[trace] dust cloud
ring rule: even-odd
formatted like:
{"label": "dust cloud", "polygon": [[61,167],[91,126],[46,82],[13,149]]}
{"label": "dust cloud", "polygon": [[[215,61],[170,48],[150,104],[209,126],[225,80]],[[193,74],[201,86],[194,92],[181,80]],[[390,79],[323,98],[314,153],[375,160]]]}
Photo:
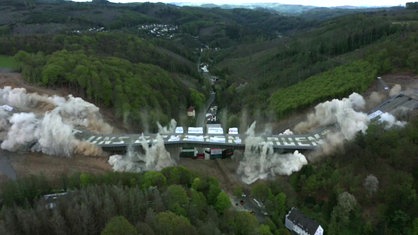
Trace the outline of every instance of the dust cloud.
{"label": "dust cloud", "polygon": [[389,96],[395,96],[400,94],[402,89],[401,85],[397,84],[393,86],[389,92]]}
{"label": "dust cloud", "polygon": [[[364,98],[360,94],[354,93],[347,98],[339,99],[335,99],[318,104],[313,113],[308,114],[307,121],[302,122],[295,126],[295,131],[299,133],[305,133],[309,131],[313,131],[325,128],[328,130],[326,135],[321,145],[320,151],[316,154],[314,156],[330,154],[337,150],[343,150],[342,147],[345,141],[350,141],[359,133],[365,134],[371,121],[369,116],[365,111],[366,103]],[[397,120],[391,113],[381,113],[377,120],[384,125],[385,128],[399,127],[403,127],[406,123]],[[372,102],[382,101],[387,96],[377,93],[372,93],[368,100]],[[397,91],[399,86],[395,85],[392,89],[399,93],[401,91]]]}
{"label": "dust cloud", "polygon": [[[345,142],[354,139],[358,133],[366,133],[368,126],[371,121],[369,115],[364,111],[367,105],[365,99],[360,95],[356,93],[352,93],[349,97],[341,99],[335,99],[318,104],[312,113],[308,114],[306,121],[304,121],[296,125],[293,131],[289,129],[280,134],[307,133],[316,132],[325,130],[325,136],[321,141],[319,150],[314,154],[309,155],[309,161],[317,160],[321,156],[333,153],[338,150],[343,151],[343,146]],[[308,164],[307,158],[302,154],[297,151],[292,153],[282,154],[275,153],[271,143],[265,142],[263,138],[255,134],[255,121],[246,132],[245,149],[244,155],[239,164],[237,172],[244,183],[250,184],[259,179],[265,179],[277,175],[289,175],[296,171],[299,171],[304,165]],[[402,127],[407,123],[397,120],[391,113],[382,113],[378,116],[377,121],[383,124],[384,128]],[[381,101],[387,96],[377,93],[372,93],[368,100],[376,103]],[[400,93],[400,86],[395,85],[391,91],[392,95]]]}
{"label": "dust cloud", "polygon": [[1,148],[10,151],[17,151],[26,150],[42,152],[46,154],[60,156],[70,156],[75,153],[87,155],[101,155],[102,151],[95,146],[76,139],[73,133],[74,128],[80,127],[89,131],[105,133],[111,133],[112,129],[111,126],[104,122],[100,115],[98,107],[77,97],[70,96],[66,97],[40,95],[36,93],[27,93],[24,88],[17,88],[5,87],[0,90],[0,128]]}
{"label": "dust cloud", "polygon": [[[295,150],[293,153],[281,154],[275,153],[271,143],[265,142],[261,137],[256,135],[255,131],[256,121],[249,128],[246,133],[247,135],[245,142],[245,148],[244,155],[238,166],[237,173],[245,184],[251,184],[260,179],[265,179],[269,177],[273,177],[276,175],[289,175],[296,171],[299,171],[302,167],[308,163],[304,155]],[[284,134],[291,134],[291,130],[286,130]]]}
{"label": "dust cloud", "polygon": [[173,119],[172,118],[168,126],[162,126],[158,121],[157,123],[158,129],[158,133],[161,134],[171,134],[175,132],[175,129],[177,125],[177,122]]}
{"label": "dust cloud", "polygon": [[125,155],[114,155],[110,156],[108,162],[112,167],[114,171],[125,172],[141,172],[151,170],[155,170],[159,171],[167,167],[176,165],[175,160],[171,157],[169,152],[165,149],[164,142],[163,138],[158,134],[155,140],[151,146],[149,146],[148,141],[144,138],[142,138],[141,143],[141,148],[145,152],[141,153],[133,148],[133,146],[129,146]]}

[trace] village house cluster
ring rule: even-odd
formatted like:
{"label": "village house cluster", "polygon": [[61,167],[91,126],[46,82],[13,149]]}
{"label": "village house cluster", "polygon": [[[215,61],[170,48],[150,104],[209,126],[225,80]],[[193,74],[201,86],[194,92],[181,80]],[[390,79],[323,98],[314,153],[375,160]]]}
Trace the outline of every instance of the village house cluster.
{"label": "village house cluster", "polygon": [[142,25],[138,26],[138,30],[141,31],[143,31],[157,37],[165,37],[170,38],[174,37],[174,33],[178,30],[178,26],[173,25],[159,24],[145,24],[147,25]]}

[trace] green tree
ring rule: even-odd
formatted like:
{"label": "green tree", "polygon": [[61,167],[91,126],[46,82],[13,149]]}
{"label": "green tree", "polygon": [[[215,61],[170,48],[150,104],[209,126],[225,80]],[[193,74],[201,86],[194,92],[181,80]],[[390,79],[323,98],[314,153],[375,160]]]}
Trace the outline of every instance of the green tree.
{"label": "green tree", "polygon": [[258,183],[254,185],[251,189],[251,195],[258,200],[264,201],[273,196],[271,190],[266,182],[258,182]]}
{"label": "green tree", "polygon": [[178,215],[170,211],[166,211],[168,212],[161,212],[156,216],[154,224],[154,230],[157,234],[162,235],[181,235],[188,234],[192,235],[197,234],[197,232],[194,226],[190,224],[189,220],[186,217]]}
{"label": "green tree", "polygon": [[214,180],[210,180],[209,184],[209,188],[206,196],[208,200],[209,205],[215,205],[218,196],[221,191],[221,189],[218,182]]}
{"label": "green tree", "polygon": [[192,183],[191,188],[197,191],[202,191],[200,190],[204,189],[205,185],[202,179],[198,177],[197,177],[195,178],[194,178]]}
{"label": "green tree", "polygon": [[61,66],[54,64],[48,64],[43,68],[42,73],[42,84],[46,86],[53,85],[55,85],[58,81],[60,79],[60,75],[63,74],[63,69]]}
{"label": "green tree", "polygon": [[338,234],[343,232],[346,228],[350,221],[350,215],[357,205],[357,201],[355,197],[351,194],[347,192],[344,192],[338,195],[338,202],[337,206],[335,206],[331,214],[331,221],[329,227],[329,229],[330,233],[334,234]]}
{"label": "green tree", "polygon": [[168,186],[164,196],[166,203],[168,209],[179,215],[187,216],[186,215],[186,208],[188,208],[189,204],[189,199],[186,190],[180,185],[172,185]]}
{"label": "green tree", "polygon": [[192,88],[190,88],[190,94],[193,106],[194,105],[199,111],[204,106],[206,99],[205,95]]}
{"label": "green tree", "polygon": [[117,216],[110,219],[103,230],[101,231],[101,235],[117,235],[121,234],[132,235],[136,235],[139,233],[136,229],[125,217],[121,216]]}
{"label": "green tree", "polygon": [[223,191],[222,191],[218,194],[215,205],[215,208],[219,214],[223,214],[225,210],[229,209],[232,206],[231,203],[229,196]]}
{"label": "green tree", "polygon": [[257,234],[257,229],[258,231],[259,226],[258,222],[255,216],[254,216],[248,212],[229,211],[228,213],[225,213],[224,218],[225,218],[224,225],[228,227],[227,232],[228,230],[230,234],[242,235],[251,234]]}
{"label": "green tree", "polygon": [[272,206],[271,207],[273,208],[273,212],[269,210],[270,206],[266,205],[267,210],[273,215],[276,220],[283,221],[283,219],[285,216],[287,212],[287,208],[286,204],[287,198],[285,193],[281,192],[275,196],[273,202],[274,202]]}
{"label": "green tree", "polygon": [[207,212],[207,202],[205,197],[202,192],[197,191],[191,188],[190,193],[190,200],[188,214],[192,222],[197,220],[203,218]]}
{"label": "green tree", "polygon": [[175,166],[177,167],[169,167],[165,168],[161,171],[167,179],[167,183],[170,184],[179,184],[183,185],[187,187],[190,187],[194,178],[193,174],[189,170],[184,167],[180,166]]}
{"label": "green tree", "polygon": [[269,226],[267,225],[263,225],[265,224],[261,225],[260,225],[258,229],[257,234],[262,235],[273,235],[272,231],[271,231]]}
{"label": "green tree", "polygon": [[46,63],[46,59],[45,55],[41,52],[39,52],[35,54],[28,53],[24,51],[19,51],[15,56],[16,61],[18,61],[21,66],[22,76],[23,74],[24,79],[30,82],[36,83],[40,82],[42,77],[41,72],[42,74],[42,68],[45,64]]}
{"label": "green tree", "polygon": [[141,178],[141,186],[143,189],[147,189],[152,186],[162,187],[166,185],[166,178],[162,173],[155,171],[146,171]]}

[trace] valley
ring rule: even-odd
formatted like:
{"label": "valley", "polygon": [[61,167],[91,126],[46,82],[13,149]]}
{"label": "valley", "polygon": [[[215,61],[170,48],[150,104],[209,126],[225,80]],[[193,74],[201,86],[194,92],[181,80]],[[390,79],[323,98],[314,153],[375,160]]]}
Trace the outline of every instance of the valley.
{"label": "valley", "polygon": [[56,0],[4,0],[0,7],[0,234],[103,234],[116,226],[121,234],[291,234],[288,216],[295,210],[311,219],[328,234],[415,234],[418,230],[417,206],[418,98],[418,30],[416,4],[409,3],[404,6],[376,8],[323,8],[266,4],[254,9],[248,6],[184,6],[160,3],[140,3],[120,4],[99,0],[84,3]]}

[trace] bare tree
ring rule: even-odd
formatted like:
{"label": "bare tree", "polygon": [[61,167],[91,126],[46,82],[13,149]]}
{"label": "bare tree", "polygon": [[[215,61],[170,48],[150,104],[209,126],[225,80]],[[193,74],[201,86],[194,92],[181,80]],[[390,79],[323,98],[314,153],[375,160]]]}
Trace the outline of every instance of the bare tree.
{"label": "bare tree", "polygon": [[371,174],[365,178],[363,185],[367,191],[370,196],[372,195],[378,190],[379,182],[376,176],[375,176]]}
{"label": "bare tree", "polygon": [[347,192],[342,192],[344,193],[339,194],[338,199],[338,207],[339,207],[343,210],[344,214],[348,214],[349,213],[354,209],[357,204],[356,198],[351,194]]}
{"label": "bare tree", "polygon": [[351,194],[347,192],[344,192],[338,195],[338,203],[333,209],[333,210],[331,214],[331,221],[328,229],[330,234],[336,234],[340,233],[340,232],[343,227],[348,225],[349,221],[350,212],[356,208],[357,202],[356,198]]}

